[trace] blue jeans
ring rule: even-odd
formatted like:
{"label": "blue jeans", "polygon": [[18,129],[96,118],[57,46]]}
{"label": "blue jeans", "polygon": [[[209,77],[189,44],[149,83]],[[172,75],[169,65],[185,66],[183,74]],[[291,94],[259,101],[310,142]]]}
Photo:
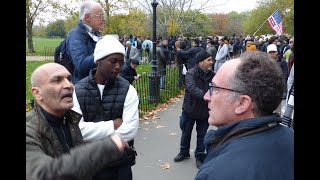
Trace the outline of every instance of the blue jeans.
{"label": "blue jeans", "polygon": [[180,128],[182,131],[182,133],[180,145],[180,154],[185,155],[189,155],[190,144],[193,127],[195,122],[196,122],[197,139],[197,143],[195,153],[195,157],[197,158],[201,156],[202,157],[205,152],[205,147],[203,141],[209,126],[208,121],[207,119],[196,119],[189,117],[186,113],[182,112],[182,114],[180,117]]}

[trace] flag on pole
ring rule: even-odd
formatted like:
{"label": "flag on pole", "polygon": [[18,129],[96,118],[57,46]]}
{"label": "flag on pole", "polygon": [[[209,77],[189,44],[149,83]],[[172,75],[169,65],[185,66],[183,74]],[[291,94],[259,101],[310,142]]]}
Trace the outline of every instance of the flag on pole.
{"label": "flag on pole", "polygon": [[278,10],[278,9],[267,19],[269,24],[273,30],[274,31],[279,35],[283,34],[283,26],[282,19]]}

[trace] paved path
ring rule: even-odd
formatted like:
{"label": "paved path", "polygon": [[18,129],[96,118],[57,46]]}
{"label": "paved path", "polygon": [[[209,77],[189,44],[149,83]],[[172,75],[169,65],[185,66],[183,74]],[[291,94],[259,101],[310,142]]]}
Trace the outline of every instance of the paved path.
{"label": "paved path", "polygon": [[[166,110],[160,111],[156,114],[160,119],[152,119],[140,121],[139,129],[137,137],[135,139],[135,145],[138,155],[136,160],[137,164],[132,167],[133,173],[133,180],[193,180],[198,170],[195,164],[194,152],[196,143],[196,132],[194,127],[192,136],[190,154],[191,155],[190,159],[185,160],[178,163],[173,162],[173,158],[178,154],[181,135],[181,131],[179,125],[179,118],[181,114],[181,109],[183,101],[183,97],[181,98],[177,98],[178,101],[168,105]],[[166,164],[171,166],[167,169],[162,169],[161,165]]]}
{"label": "paved path", "polygon": [[53,56],[26,56],[26,61],[36,61],[49,60],[53,60]]}

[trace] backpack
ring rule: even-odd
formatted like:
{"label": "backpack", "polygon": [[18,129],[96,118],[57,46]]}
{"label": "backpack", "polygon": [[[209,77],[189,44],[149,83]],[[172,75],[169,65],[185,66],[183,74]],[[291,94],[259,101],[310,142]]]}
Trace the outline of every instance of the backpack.
{"label": "backpack", "polygon": [[149,52],[150,50],[150,48],[148,44],[146,44],[146,46],[145,51]]}
{"label": "backpack", "polygon": [[[71,74],[73,74],[74,70],[74,66],[73,62],[69,56],[67,52],[67,41],[66,43],[67,38],[63,39],[60,44],[55,48],[54,55],[54,62],[60,64],[66,68],[70,73]],[[85,39],[85,43],[88,44],[88,42],[89,36],[87,32],[79,28],[75,29],[78,30],[83,33],[83,35]]]}
{"label": "backpack", "polygon": [[55,48],[54,55],[54,62],[60,64],[66,68],[72,75],[74,71],[74,66],[72,61],[69,57],[68,53],[67,52],[67,46],[66,39],[68,38],[66,38]]}

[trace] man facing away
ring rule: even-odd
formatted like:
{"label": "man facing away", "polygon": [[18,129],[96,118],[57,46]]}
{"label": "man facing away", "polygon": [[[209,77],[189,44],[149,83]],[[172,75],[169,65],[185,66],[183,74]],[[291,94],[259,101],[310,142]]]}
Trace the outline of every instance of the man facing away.
{"label": "man facing away", "polygon": [[[74,98],[74,105],[73,110],[83,115],[83,117],[80,121],[79,126],[85,142],[92,142],[104,139],[109,135],[114,133],[119,134],[121,138],[129,143],[130,147],[133,147],[133,140],[138,132],[139,118],[138,110],[139,98],[135,89],[127,80],[120,76],[118,76],[121,67],[124,62],[125,49],[118,39],[109,35],[105,35],[97,44],[94,53],[94,61],[97,65],[97,67],[90,71],[90,75],[81,80],[75,85]],[[128,153],[132,151],[125,151],[124,156],[121,157],[123,161],[116,166],[108,167],[98,173],[94,180],[103,179],[131,180],[132,176],[131,165],[133,165]]]}
{"label": "man facing away", "polygon": [[96,172],[115,160],[119,158],[123,149],[128,147],[128,144],[120,139],[118,135],[107,136],[93,143],[84,143],[81,134],[78,124],[81,117],[82,116],[70,109],[73,107],[73,99],[72,94],[74,89],[71,80],[71,75],[67,69],[61,65],[56,63],[47,63],[36,68],[31,76],[32,93],[36,101],[32,110],[26,113],[26,179],[30,180],[41,179],[54,179],[58,177],[71,176],[78,179],[90,179]]}
{"label": "man facing away", "polygon": [[210,90],[205,94],[204,99],[208,102],[209,114],[208,121],[210,125],[218,126],[218,130],[211,130],[206,134],[205,141],[206,149],[208,154],[203,164],[196,175],[195,180],[209,180],[213,179],[226,180],[254,180],[261,179],[284,180],[290,180],[294,179],[294,134],[292,130],[285,126],[278,124],[282,121],[279,113],[272,113],[276,110],[282,99],[282,95],[285,88],[281,70],[276,61],[272,60],[265,52],[255,51],[243,53],[240,57],[226,62],[221,66],[219,70],[210,83]]}
{"label": "man facing away", "polygon": [[180,151],[178,155],[174,159],[175,162],[179,162],[185,159],[190,157],[190,152],[189,154],[191,137],[194,124],[196,122],[197,140],[197,144],[195,152],[196,164],[198,168],[202,165],[206,155],[203,140],[206,133],[209,125],[207,120],[209,115],[208,110],[208,105],[206,101],[202,98],[209,88],[209,83],[213,76],[214,76],[214,72],[212,70],[212,56],[204,50],[203,50],[197,54],[195,61],[196,65],[192,68],[187,71],[186,76],[186,87],[182,110],[182,114],[180,117],[180,127],[182,131],[180,146]]}
{"label": "man facing away", "polygon": [[80,19],[77,25],[68,33],[67,40],[67,52],[69,56],[72,60],[74,65],[74,71],[72,75],[74,84],[83,78],[89,75],[90,70],[96,67],[94,60],[93,52],[97,42],[102,38],[101,32],[104,28],[105,19],[104,18],[104,10],[102,6],[98,3],[94,1],[84,1],[80,7]]}

